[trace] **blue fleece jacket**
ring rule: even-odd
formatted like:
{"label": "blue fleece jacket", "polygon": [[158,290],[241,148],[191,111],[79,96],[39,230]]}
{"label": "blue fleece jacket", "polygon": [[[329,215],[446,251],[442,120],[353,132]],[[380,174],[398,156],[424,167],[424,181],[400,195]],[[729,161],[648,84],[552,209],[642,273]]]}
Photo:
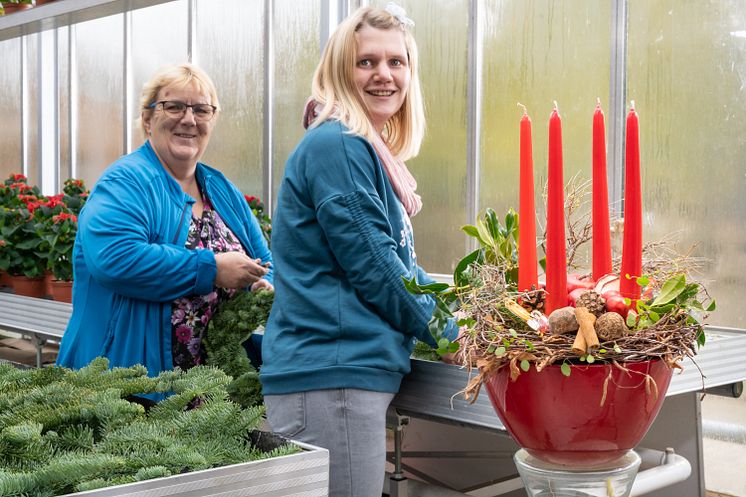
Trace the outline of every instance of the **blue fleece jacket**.
{"label": "blue fleece jacket", "polygon": [[[204,295],[212,291],[216,270],[214,252],[203,249],[190,250],[185,247],[194,199],[186,194],[160,163],[150,144],[146,142],[140,148],[116,161],[100,177],[80,215],[73,256],[74,261],[73,311],[61,344],[57,364],[73,368],[84,367],[96,356],[107,356],[111,367],[141,364],[147,367],[151,376],[173,368],[171,336],[171,305],[176,298],[192,294]],[[240,191],[219,171],[198,162],[196,179],[218,213],[239,240],[249,256],[267,262],[272,260],[257,221]],[[272,272],[266,278],[272,281]]]}
{"label": "blue fleece jacket", "polygon": [[417,264],[410,221],[370,143],[363,138],[352,134],[338,121],[329,121],[308,131],[287,162],[273,219],[272,247],[276,270],[274,304],[265,332],[262,349],[263,365],[260,374],[264,395],[334,388],[355,388],[383,392],[397,392],[404,373],[408,373],[414,337],[434,344],[427,327],[435,304],[430,296],[408,294],[401,279],[417,275],[420,282],[431,281]]}

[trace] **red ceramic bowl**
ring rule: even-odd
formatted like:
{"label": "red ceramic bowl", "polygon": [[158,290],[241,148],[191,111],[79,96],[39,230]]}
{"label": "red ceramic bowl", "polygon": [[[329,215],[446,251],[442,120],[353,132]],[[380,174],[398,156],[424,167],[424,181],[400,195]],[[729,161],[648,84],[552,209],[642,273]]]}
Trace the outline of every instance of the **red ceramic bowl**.
{"label": "red ceramic bowl", "polygon": [[[569,378],[561,374],[560,366],[550,366],[538,373],[534,367],[520,375],[515,382],[510,380],[508,367],[503,368],[489,378],[485,385],[494,408],[511,436],[534,457],[549,463],[567,466],[592,468],[615,460],[637,445],[646,433],[660,410],[672,376],[672,371],[661,360],[623,364],[633,372],[629,374],[609,364],[573,365]],[[657,388],[645,381],[648,374],[655,382]],[[606,383],[606,396],[602,403]]]}

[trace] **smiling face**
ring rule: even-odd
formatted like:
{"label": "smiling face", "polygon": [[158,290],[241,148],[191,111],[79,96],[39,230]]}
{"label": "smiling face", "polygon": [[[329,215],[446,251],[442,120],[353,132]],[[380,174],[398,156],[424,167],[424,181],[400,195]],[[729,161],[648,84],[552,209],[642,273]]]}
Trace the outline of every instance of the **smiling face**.
{"label": "smiling face", "polygon": [[357,46],[357,54],[353,77],[357,89],[361,96],[375,129],[380,133],[389,119],[399,111],[406,98],[411,77],[404,35],[402,31],[395,29],[386,30],[365,26],[355,33]]}
{"label": "smiling face", "polygon": [[[160,104],[147,115],[143,114],[143,124],[152,146],[160,160],[173,173],[177,170],[190,169],[194,167],[205,151],[215,122],[215,116],[209,121],[200,122],[195,120],[193,109],[188,108],[181,118],[172,117],[166,114]],[[159,91],[156,100],[157,102],[166,100],[183,102],[190,105],[201,103],[212,104],[210,96],[201,92],[192,84],[183,87],[174,85],[166,86]]]}

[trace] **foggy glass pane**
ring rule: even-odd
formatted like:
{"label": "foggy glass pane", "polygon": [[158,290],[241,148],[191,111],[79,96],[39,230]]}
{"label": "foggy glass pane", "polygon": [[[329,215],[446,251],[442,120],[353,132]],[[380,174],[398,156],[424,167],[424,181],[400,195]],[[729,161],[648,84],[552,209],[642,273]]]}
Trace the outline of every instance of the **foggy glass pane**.
{"label": "foggy glass pane", "polygon": [[[408,15],[415,23],[413,33],[417,41],[420,57],[420,75],[426,108],[427,132],[418,157],[408,162],[408,166],[418,182],[418,193],[423,197],[423,209],[413,220],[419,265],[431,273],[451,273],[456,262],[465,255],[465,242],[460,228],[466,221],[465,199],[466,189],[466,122],[468,0],[430,2],[412,0],[397,2],[407,10]],[[377,1],[370,4],[384,8],[387,1]]]}
{"label": "foggy glass pane", "polygon": [[[302,2],[291,0],[281,0],[274,3],[274,87],[273,110],[275,118],[273,124],[273,199],[280,184],[286,160],[303,135],[304,130],[301,124],[301,116],[306,99],[310,96],[311,82],[314,69],[320,58],[319,33],[320,2],[316,0],[306,0]],[[260,189],[256,194],[262,194]]]}
{"label": "foggy glass pane", "polygon": [[78,24],[75,28],[75,40],[77,63],[77,70],[73,76],[77,82],[77,92],[74,103],[77,115],[77,142],[75,146],[77,169],[77,177],[85,180],[88,185],[92,186],[105,168],[123,154],[123,15],[116,15]]}
{"label": "foggy glass pane", "polygon": [[63,27],[57,29],[57,49],[58,71],[57,75],[58,81],[57,89],[58,95],[58,112],[59,138],[59,183],[56,188],[57,191],[61,191],[65,179],[71,177],[71,163],[70,159],[71,155],[70,130],[70,109],[69,100],[70,96],[69,77],[69,35],[70,31],[68,27]]}
{"label": "foggy glass pane", "polygon": [[701,272],[710,293],[717,300],[718,308],[709,323],[737,327],[746,327],[746,311],[741,301],[746,277],[741,269],[746,265],[746,224],[741,216],[746,215],[746,123],[743,118],[746,113],[746,30],[746,12],[738,0],[702,3],[662,0],[655,2],[631,0],[629,4],[628,100],[634,100],[639,114],[644,221],[643,232],[644,241],[658,240],[671,233],[677,233],[678,252],[686,252],[694,246],[692,255],[708,259]]}
{"label": "foggy glass pane", "polygon": [[40,174],[41,168],[40,145],[40,130],[39,121],[40,105],[39,44],[39,34],[26,35],[27,50],[26,54],[27,76],[24,87],[27,92],[26,100],[28,107],[25,115],[28,120],[27,130],[27,173],[29,184],[38,185],[41,189],[41,181]]}
{"label": "foggy glass pane", "polygon": [[260,0],[200,0],[197,4],[197,62],[212,78],[216,86],[222,109],[219,115],[207,150],[202,160],[226,174],[242,191],[260,193],[262,189],[263,79],[264,70],[263,41],[264,2]]}
{"label": "foggy glass pane", "polygon": [[188,62],[188,1],[180,0],[132,11],[132,62],[133,84],[130,105],[133,120],[130,124],[132,131],[132,149],[139,147],[144,140],[137,120],[140,116],[140,96],[143,85],[150,79],[155,71],[165,65],[173,65]]}
{"label": "foggy glass pane", "polygon": [[[609,116],[610,42],[610,3],[593,0],[546,0],[531,2],[496,0],[485,0],[483,16],[483,55],[481,153],[481,173],[479,181],[479,214],[491,206],[502,220],[509,207],[518,210],[519,196],[519,123],[524,111],[516,103],[525,105],[532,120],[535,204],[537,211],[537,231],[540,238],[545,224],[545,205],[542,197],[547,179],[548,139],[548,121],[556,99],[562,123],[564,179],[566,186],[576,174],[579,182],[590,181],[592,174],[592,120],[597,97],[601,99],[608,123]],[[581,266],[590,269],[589,250],[581,252]],[[543,251],[539,249],[538,257],[543,257]],[[588,203],[584,210],[591,211]]]}
{"label": "foggy glass pane", "polygon": [[0,89],[0,114],[3,118],[3,130],[0,134],[0,179],[6,179],[10,173],[21,173],[23,168],[21,154],[22,144],[21,123],[22,119],[21,112],[21,39],[11,39],[0,42]]}

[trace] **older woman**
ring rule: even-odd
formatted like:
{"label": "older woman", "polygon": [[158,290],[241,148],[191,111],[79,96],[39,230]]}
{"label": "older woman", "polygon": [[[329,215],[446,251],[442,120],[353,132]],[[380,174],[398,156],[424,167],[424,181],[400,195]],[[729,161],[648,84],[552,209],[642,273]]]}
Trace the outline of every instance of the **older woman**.
{"label": "older woman", "polygon": [[78,369],[98,356],[107,356],[112,367],[144,364],[152,375],[176,367],[187,368],[204,362],[203,340],[208,323],[216,308],[239,288],[272,289],[271,256],[259,226],[240,191],[220,172],[198,161],[206,149],[220,109],[215,87],[208,75],[193,65],[187,64],[160,69],[144,87],[141,96],[141,126],[147,140],[141,147],[110,165],[97,182],[79,218],[79,228],[74,249],[73,312],[62,342],[57,364]]}
{"label": "older woman", "polygon": [[[416,276],[421,283],[429,279],[417,264],[410,221],[422,204],[415,190],[416,184],[402,161],[417,155],[424,131],[424,114],[417,69],[417,49],[403,11],[395,6],[386,9],[361,8],[344,21],[330,38],[313,78],[313,100],[308,103],[306,120],[311,126],[287,162],[273,222],[273,252],[278,273],[275,301],[264,335],[261,378],[269,423],[276,432],[330,449],[330,497],[368,497],[382,494],[385,461],[385,414],[404,374],[409,372],[414,337],[435,344],[427,328],[435,303],[429,296],[408,294],[401,279]],[[452,325],[447,336],[454,338],[456,331]]]}

